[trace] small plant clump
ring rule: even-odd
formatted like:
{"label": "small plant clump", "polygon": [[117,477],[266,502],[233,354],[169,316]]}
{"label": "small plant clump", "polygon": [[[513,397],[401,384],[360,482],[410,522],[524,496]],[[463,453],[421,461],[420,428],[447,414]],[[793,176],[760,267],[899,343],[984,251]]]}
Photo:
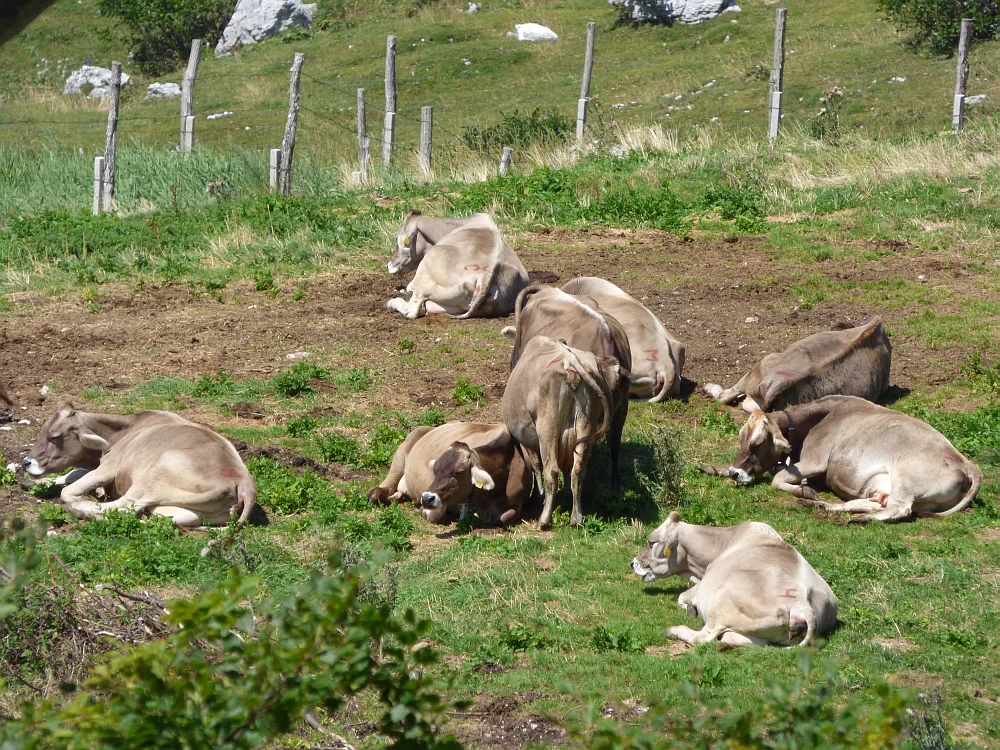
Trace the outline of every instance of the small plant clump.
{"label": "small plant clump", "polygon": [[458,405],[464,405],[474,403],[478,406],[486,399],[486,395],[485,390],[482,386],[474,384],[465,379],[457,379],[455,388],[452,393],[452,397]]}
{"label": "small plant clump", "polygon": [[276,394],[280,396],[293,397],[301,395],[314,393],[315,389],[310,381],[317,380],[331,380],[331,373],[327,370],[319,367],[314,364],[306,362],[298,362],[290,369],[273,377],[270,381],[271,386]]}
{"label": "small plant clump", "polygon": [[501,114],[501,122],[487,127],[469,126],[464,128],[462,136],[463,143],[471,150],[483,154],[499,153],[506,146],[523,149],[536,144],[545,145],[564,142],[574,130],[574,123],[570,118],[562,114],[555,108],[543,110],[537,107],[530,112],[522,112],[517,109]]}
{"label": "small plant clump", "polygon": [[840,111],[844,96],[844,90],[837,85],[824,91],[820,99],[821,108],[815,116],[808,122],[808,129],[810,136],[816,139],[838,145],[840,138]]}

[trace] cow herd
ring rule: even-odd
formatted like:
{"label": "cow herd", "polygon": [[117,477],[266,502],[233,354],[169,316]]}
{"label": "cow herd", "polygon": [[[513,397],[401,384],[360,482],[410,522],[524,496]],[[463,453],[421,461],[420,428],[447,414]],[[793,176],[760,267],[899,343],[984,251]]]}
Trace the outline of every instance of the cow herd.
{"label": "cow herd", "polygon": [[[680,395],[685,349],[645,306],[612,283],[594,277],[576,277],[560,288],[531,284],[523,265],[487,213],[461,219],[428,217],[413,210],[399,227],[389,273],[415,272],[403,295],[384,306],[410,319],[441,313],[457,318],[515,316],[502,335],[512,341],[510,372],[501,404],[502,424],[454,423],[413,429],[396,451],[386,478],[367,494],[372,503],[411,501],[430,522],[445,523],[472,508],[483,522],[508,526],[520,522],[526,502],[534,495],[542,498],[539,529],[551,528],[559,476],[572,503],[571,526],[582,525],[581,501],[589,456],[598,440],[607,441],[612,484],[619,485],[619,452],[631,397],[656,402]],[[743,484],[771,472],[773,486],[818,509],[854,514],[851,521],[899,521],[918,515],[946,516],[969,507],[983,481],[979,469],[928,424],[875,404],[888,388],[892,349],[882,320],[874,316],[855,327],[843,325],[810,336],[764,358],[730,388],[707,382],[702,390],[725,405],[740,402],[750,416],[739,432],[738,458],[732,465],[700,468]],[[256,505],[255,483],[230,443],[208,428],[163,411],[124,416],[84,413],[66,403],[46,421],[30,454],[20,463],[32,477],[77,467],[59,480],[63,505],[77,518],[90,519],[114,508],[168,516],[179,526],[221,525],[238,516],[241,526]],[[695,584],[678,598],[681,606],[704,622],[704,629],[670,628],[668,635],[695,644],[717,639],[726,646],[809,643],[833,627],[838,612],[835,594],[803,557],[766,524],[750,521],[727,529],[690,525],[673,511],[631,563],[633,571],[645,581],[680,574]],[[822,502],[811,483],[832,490],[843,502]]]}

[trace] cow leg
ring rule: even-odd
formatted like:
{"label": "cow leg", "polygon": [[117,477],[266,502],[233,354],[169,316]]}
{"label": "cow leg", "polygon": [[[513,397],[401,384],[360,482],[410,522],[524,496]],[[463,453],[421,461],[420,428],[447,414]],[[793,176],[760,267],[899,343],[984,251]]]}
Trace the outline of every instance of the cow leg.
{"label": "cow leg", "polygon": [[574,450],[574,459],[571,476],[572,511],[570,521],[571,526],[578,527],[583,525],[583,516],[581,511],[582,487],[587,463],[592,445],[593,444],[578,444]]}
{"label": "cow leg", "polygon": [[612,416],[608,432],[606,437],[610,456],[610,468],[612,485],[617,488],[622,484],[619,469],[619,460],[623,429],[627,418],[628,408],[627,397],[622,405],[616,410]]}
{"label": "cow leg", "polygon": [[429,299],[425,304],[425,314],[428,315],[442,314],[455,315],[460,315],[467,311],[466,310],[455,306],[444,304],[439,304],[435,301]]}
{"label": "cow leg", "polygon": [[394,298],[386,302],[385,308],[398,312],[408,319],[416,319],[422,315],[426,299],[414,292],[410,300],[406,301],[401,298]]}
{"label": "cow leg", "polygon": [[411,431],[395,452],[387,476],[379,486],[368,490],[367,499],[371,502],[384,503],[388,501],[401,499],[405,493],[405,469],[407,457],[417,442],[434,427],[422,426]]}
{"label": "cow leg", "polygon": [[174,506],[159,506],[152,509],[151,514],[153,515],[170,517],[176,526],[183,528],[198,528],[202,526],[202,519],[200,515],[195,512],[188,509]]}
{"label": "cow leg", "polygon": [[698,616],[697,608],[695,607],[694,603],[697,593],[697,584],[680,594],[678,598],[678,605],[685,610],[689,617],[693,617]]}
{"label": "cow leg", "polygon": [[769,645],[768,641],[762,639],[744,635],[731,630],[724,633],[720,639],[721,648],[731,648],[753,646],[764,646]]}
{"label": "cow leg", "polygon": [[697,645],[715,640],[726,631],[726,627],[718,626],[709,627],[707,625],[698,632],[686,626],[674,626],[666,629],[665,634],[668,637],[686,642],[692,645]]}
{"label": "cow leg", "polygon": [[873,513],[862,514],[851,518],[849,523],[867,523],[871,521],[898,522],[909,519],[913,514],[912,501],[906,502],[898,502],[894,503],[890,502],[885,508]]}
{"label": "cow leg", "polygon": [[553,507],[560,474],[558,447],[557,441],[543,441],[541,448],[540,465],[543,482],[544,501],[542,513],[539,520],[539,529],[544,530],[551,528],[552,522]]}
{"label": "cow leg", "polygon": [[64,486],[60,493],[60,499],[65,509],[76,518],[83,520],[90,520],[103,511],[100,504],[88,499],[91,492],[112,484],[115,478],[115,470],[105,465],[101,465],[74,482]]}
{"label": "cow leg", "polygon": [[858,499],[839,503],[819,502],[809,502],[808,505],[815,507],[826,512],[832,513],[837,512],[860,513],[880,511],[884,506],[877,502],[867,499]]}
{"label": "cow leg", "polygon": [[810,504],[818,500],[819,496],[813,489],[808,487],[806,482],[810,477],[825,476],[828,466],[817,463],[811,463],[807,461],[801,461],[786,467],[775,474],[772,481],[772,487],[788,493],[807,502],[802,504]]}
{"label": "cow leg", "polygon": [[522,447],[525,459],[532,472],[533,478],[533,484],[530,497],[544,497],[544,486],[542,474],[542,463],[539,453],[522,444]]}
{"label": "cow leg", "polygon": [[743,395],[741,391],[737,390],[736,387],[724,388],[720,385],[712,383],[705,383],[702,388],[705,393],[725,405],[731,405],[737,401]]}

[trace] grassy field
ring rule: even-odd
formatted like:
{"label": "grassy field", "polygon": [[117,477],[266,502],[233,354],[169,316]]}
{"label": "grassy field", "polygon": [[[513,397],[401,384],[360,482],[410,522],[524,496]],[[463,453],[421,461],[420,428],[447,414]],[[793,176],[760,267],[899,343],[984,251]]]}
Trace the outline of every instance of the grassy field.
{"label": "grassy field", "polygon": [[[975,110],[966,135],[945,134],[954,62],[911,55],[863,2],[789,3],[788,134],[773,150],[758,142],[766,80],[745,80],[767,57],[773,7],[750,1],[742,13],[691,29],[611,28],[612,13],[599,3],[503,3],[470,16],[447,4],[381,8],[288,44],[277,40],[226,59],[203,61],[197,112],[276,106],[270,119],[199,121],[200,147],[186,159],[162,147],[173,141],[175,103],[125,103],[116,216],[90,217],[87,194],[104,115],[88,102],[68,103],[34,81],[39,59],[105,62],[119,53],[90,4],[58,0],[23,33],[0,48],[0,119],[93,119],[93,132],[6,126],[0,158],[0,381],[23,407],[0,437],[3,464],[23,455],[40,422],[65,398],[93,411],[172,410],[214,426],[237,444],[256,478],[271,525],[244,529],[238,543],[200,556],[210,532],[180,535],[168,525],[125,517],[81,524],[0,473],[0,511],[48,521],[55,533],[45,540],[48,579],[182,596],[222,583],[232,565],[258,575],[261,596],[291,593],[337,547],[360,559],[385,546],[394,558],[377,596],[432,620],[431,642],[444,656],[439,675],[455,679],[449,694],[473,700],[472,711],[449,716],[445,728],[474,748],[561,744],[560,722],[587,701],[626,721],[654,698],[689,708],[684,682],[695,675],[705,696],[751,706],[769,681],[799,675],[794,649],[685,650],[665,640],[663,629],[687,621],[675,602],[683,581],[642,584],[627,566],[651,529],[674,507],[690,522],[727,525],[750,519],[769,523],[806,556],[839,597],[841,623],[819,654],[842,668],[835,700],[873,697],[882,680],[940,699],[945,727],[960,748],[1000,744],[1000,675],[995,657],[1000,603],[1000,256],[996,248],[1000,123],[989,110]],[[586,528],[572,531],[563,508],[552,532],[427,526],[410,507],[370,508],[363,491],[377,483],[399,441],[413,426],[459,420],[496,421],[510,360],[501,320],[403,320],[381,308],[397,287],[384,271],[394,229],[409,208],[445,214],[491,211],[530,272],[559,285],[576,275],[603,275],[644,301],[687,347],[684,398],[659,405],[633,403],[625,432],[622,491],[609,487],[604,446],[596,451],[584,502]],[[874,312],[885,317],[894,344],[892,408],[926,419],[982,467],[986,482],[971,512],[891,526],[848,527],[795,504],[763,482],[744,488],[697,473],[695,465],[732,460],[743,415],[701,396],[702,382],[732,382],[762,355],[807,334]],[[554,145],[521,158],[513,176],[486,180],[485,160],[455,149],[429,181],[404,170],[378,173],[370,186],[351,184],[347,137],[305,113],[293,197],[268,195],[262,152],[279,138],[291,52],[306,51],[306,73],[343,87],[347,94],[305,82],[305,106],[351,125],[354,86],[377,92],[385,33],[398,33],[403,112],[431,102],[446,129],[493,122],[501,109],[536,104],[572,112],[585,20],[598,19],[598,66],[594,81],[609,133],[587,156]],[[67,647],[51,607],[28,604],[0,631],[0,657],[7,670],[51,695],[90,663]],[[373,704],[363,699],[324,721],[359,747],[376,748]],[[823,88],[848,87],[839,137],[816,141],[807,128]],[[502,33],[522,19],[548,22],[564,40],[554,47],[514,48]],[[975,47],[971,93],[991,93],[993,43]],[[0,701],[4,714],[34,691],[11,680]],[[312,747],[325,739],[304,725],[282,747]],[[128,117],[170,117],[147,122],[141,139],[126,136]],[[70,27],[92,29],[85,47]],[[219,179],[226,189],[208,195],[205,184]]]}

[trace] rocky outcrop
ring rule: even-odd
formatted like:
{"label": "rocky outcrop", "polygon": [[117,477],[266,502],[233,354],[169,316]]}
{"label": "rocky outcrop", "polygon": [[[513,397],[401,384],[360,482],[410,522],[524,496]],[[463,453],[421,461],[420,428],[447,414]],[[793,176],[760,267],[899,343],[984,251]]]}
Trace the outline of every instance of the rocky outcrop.
{"label": "rocky outcrop", "polygon": [[677,21],[687,24],[694,24],[713,19],[725,12],[740,12],[740,7],[732,0],[608,0],[609,4],[620,6],[623,20],[638,23],[658,23],[671,24]]}
{"label": "rocky outcrop", "polygon": [[180,85],[176,83],[152,83],[148,85],[146,98],[172,98],[181,96],[182,91]]}
{"label": "rocky outcrop", "polygon": [[515,36],[518,41],[528,41],[532,42],[543,41],[557,41],[558,37],[556,33],[549,28],[540,24],[534,23],[526,23],[524,24],[515,24]]}
{"label": "rocky outcrop", "polygon": [[233,14],[222,35],[215,49],[216,56],[221,56],[240,46],[245,46],[259,42],[297,26],[309,29],[317,4],[304,4],[298,0],[239,0]]}
{"label": "rocky outcrop", "polygon": [[[84,93],[89,86],[89,98],[105,98],[109,96],[112,79],[112,70],[97,66],[86,65],[72,72],[66,80],[63,95]],[[131,78],[123,71],[121,75],[121,86],[129,85]]]}

